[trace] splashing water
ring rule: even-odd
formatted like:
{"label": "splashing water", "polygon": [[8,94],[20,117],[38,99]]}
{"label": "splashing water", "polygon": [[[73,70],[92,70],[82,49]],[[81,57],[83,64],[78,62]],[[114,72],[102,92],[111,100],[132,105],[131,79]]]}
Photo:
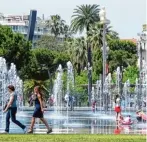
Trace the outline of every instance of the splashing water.
{"label": "splashing water", "polygon": [[[16,67],[13,63],[11,63],[9,71],[7,67],[6,60],[4,58],[0,57],[0,103],[1,111],[5,105],[7,100],[8,100],[9,97],[7,86],[11,84],[12,85],[15,87],[15,91],[17,94],[17,103],[18,109],[24,108],[23,107],[23,83],[21,79],[17,76],[17,72]],[[3,124],[4,119],[4,115],[3,112],[1,116],[2,120],[1,118],[2,123]],[[2,127],[4,126],[2,125]]]}
{"label": "splashing water", "polygon": [[[63,70],[61,65],[60,64],[57,70],[57,76],[54,82],[53,92],[54,106],[54,115],[58,115],[58,116],[62,115],[62,103],[63,105],[62,100],[62,92],[63,82],[62,78],[63,74]],[[57,124],[58,122],[56,119],[54,122],[54,127],[58,128],[58,132],[59,130],[59,125],[61,124]]]}

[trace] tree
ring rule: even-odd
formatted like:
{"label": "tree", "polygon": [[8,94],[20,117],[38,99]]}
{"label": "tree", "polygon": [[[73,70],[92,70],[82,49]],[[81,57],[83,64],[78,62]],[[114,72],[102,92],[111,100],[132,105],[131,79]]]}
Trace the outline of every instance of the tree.
{"label": "tree", "polygon": [[65,26],[65,21],[61,19],[62,18],[58,15],[52,15],[50,20],[47,20],[46,23],[46,27],[50,29],[52,34],[53,34],[56,39],[59,35],[63,34],[64,24]]}
{"label": "tree", "polygon": [[[136,66],[137,59],[136,48],[134,44],[130,42],[123,41],[117,40],[112,40],[108,42],[108,45],[110,49],[108,52],[108,57],[107,62],[109,65],[109,72],[113,73],[119,65],[121,67],[122,65],[125,69],[126,68],[129,66]],[[98,75],[102,73],[102,52],[101,48],[95,48],[93,52],[93,71]]]}
{"label": "tree", "polygon": [[112,51],[117,50],[119,50],[128,51],[128,52],[133,54],[137,54],[137,51],[136,44],[132,43],[134,42],[122,40],[116,39],[112,39],[114,40],[110,40],[108,43],[108,44],[110,48],[110,50],[114,50]]}
{"label": "tree", "polygon": [[139,69],[135,66],[128,66],[125,71],[124,74],[123,78],[123,82],[125,82],[129,79],[131,84],[135,84],[136,78],[138,78],[139,73]]}
{"label": "tree", "polygon": [[49,36],[45,35],[41,37],[36,43],[36,48],[46,48],[53,51],[63,52],[68,49],[66,47],[68,46],[64,46],[64,41],[58,38],[54,38],[53,36]]}
{"label": "tree", "polygon": [[46,48],[50,50],[56,50],[58,48],[57,44],[58,44],[56,39],[52,36],[43,35],[36,43],[36,47],[39,48]]}
{"label": "tree", "polygon": [[44,81],[40,80],[28,79],[30,80],[25,80],[24,83],[24,96],[25,100],[29,100],[28,99],[32,93],[35,86],[40,86],[42,91],[43,91],[43,97],[46,101],[49,97],[49,88],[48,87],[50,83],[49,80]]}
{"label": "tree", "polygon": [[[76,10],[75,8],[74,11],[74,15],[72,17],[71,25],[71,29],[77,33],[78,31],[83,32],[85,30],[86,30],[87,36],[88,38],[88,33],[90,29],[90,26],[94,24],[94,23],[99,21],[99,5],[92,4],[94,5],[85,5],[77,6]],[[88,60],[88,61],[90,64],[91,66],[91,48],[89,44],[88,43],[87,41]]]}
{"label": "tree", "polygon": [[75,8],[74,11],[74,15],[72,15],[71,28],[73,30],[77,33],[79,30],[82,33],[85,29],[87,33],[88,32],[90,27],[90,25],[94,24],[95,22],[99,21],[99,5],[92,4],[94,5],[85,5],[77,6],[76,10]]}
{"label": "tree", "polygon": [[131,66],[136,66],[137,58],[137,54],[136,45],[134,43],[130,42],[123,41],[119,40],[112,40],[110,41],[109,42],[109,47],[110,49],[108,59],[109,66],[110,72],[113,72],[117,67],[118,66],[122,66],[126,68],[126,67],[130,65]]}
{"label": "tree", "polygon": [[97,48],[97,49],[93,51],[93,71],[99,76],[102,72],[102,53],[101,48]]}
{"label": "tree", "polygon": [[[83,32],[85,29],[86,31],[86,32],[88,38],[88,34],[90,26],[94,24],[94,23],[99,21],[99,5],[94,4],[92,5],[84,5],[78,6],[76,7],[78,8],[74,9],[74,15],[72,17],[71,25],[71,29],[76,32],[78,31]],[[90,100],[91,95],[92,85],[92,73],[93,72],[89,71],[89,76],[88,74],[89,81],[88,79],[89,83],[88,90],[89,94],[88,92],[89,98],[89,105],[91,102],[91,98]],[[87,43],[87,51],[88,63],[91,67],[92,65],[91,51],[91,47],[88,40]]]}
{"label": "tree", "polygon": [[[103,24],[102,24],[98,22],[96,23],[95,24],[90,26],[89,35],[88,33],[88,38],[91,44],[92,48],[93,49],[95,50],[97,48],[101,48],[103,45]],[[111,26],[108,26],[106,30],[106,41],[114,40],[115,39],[119,39],[118,34],[117,32],[113,31]]]}
{"label": "tree", "polygon": [[13,33],[11,29],[9,27],[0,25],[0,46],[1,54],[7,61],[8,65],[10,65],[10,63],[14,63],[15,64],[18,71],[19,71],[18,74],[22,70],[24,66],[28,64],[30,55],[31,44],[25,40],[23,36],[22,35],[17,33]]}
{"label": "tree", "polygon": [[86,67],[87,57],[86,42],[85,38],[83,36],[82,38],[78,38],[74,39],[71,43],[68,44],[70,45],[69,52],[70,58],[79,75],[80,75],[81,70],[85,68],[83,67]]}
{"label": "tree", "polygon": [[68,55],[54,51],[49,50],[45,48],[35,48],[37,49],[32,49],[31,52],[31,57],[29,62],[29,66],[26,72],[27,72],[28,76],[29,75],[27,79],[31,78],[37,80],[46,80],[50,78],[49,75],[49,74],[54,72],[57,68],[59,64],[63,64],[63,66],[65,66],[67,61],[69,61],[69,59]]}
{"label": "tree", "polygon": [[63,27],[63,34],[62,32],[63,35],[65,40],[71,37],[73,37],[71,36],[75,33],[72,31],[71,31],[69,26],[65,24]]}
{"label": "tree", "polygon": [[6,58],[7,62],[11,63],[12,61],[15,65],[16,64],[18,70],[19,70],[28,63],[30,54],[31,44],[25,40],[23,36],[19,34],[14,34],[13,41],[12,40],[12,45],[8,47],[6,47],[6,51],[5,52],[4,58]]}

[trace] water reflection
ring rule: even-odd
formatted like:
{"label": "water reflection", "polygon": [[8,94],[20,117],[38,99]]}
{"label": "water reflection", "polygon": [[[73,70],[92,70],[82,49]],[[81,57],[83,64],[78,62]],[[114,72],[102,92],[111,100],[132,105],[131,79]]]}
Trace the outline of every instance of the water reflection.
{"label": "water reflection", "polygon": [[[58,114],[53,111],[46,111],[44,115],[50,125],[54,126],[53,128],[54,133],[70,133],[93,134],[139,134],[145,134],[146,132],[146,127],[145,123],[140,123],[138,124],[135,119],[136,119],[136,117],[132,117],[132,121],[133,120],[136,122],[132,125],[121,125],[116,123],[115,118],[115,114],[105,114],[97,112],[95,113],[94,114],[88,111],[83,112],[77,111],[69,111],[69,115],[67,119],[66,112],[67,111],[63,111],[61,115],[61,113],[58,113]],[[18,120],[19,120],[29,126],[29,125],[31,121],[32,111],[24,111],[22,112],[18,112],[17,116]],[[45,131],[45,126],[39,121],[37,121],[35,127],[35,131],[38,133],[44,131]],[[22,133],[18,127],[14,124],[12,122],[12,125],[10,127],[10,133]],[[1,116],[0,115],[0,121],[2,122],[4,122],[0,124],[0,128],[2,131],[5,127],[5,118],[3,121]]]}

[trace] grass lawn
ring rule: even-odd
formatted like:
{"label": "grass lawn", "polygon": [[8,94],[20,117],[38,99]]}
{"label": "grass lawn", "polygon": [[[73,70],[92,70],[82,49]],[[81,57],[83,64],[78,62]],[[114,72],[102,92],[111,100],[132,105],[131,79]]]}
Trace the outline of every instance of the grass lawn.
{"label": "grass lawn", "polygon": [[39,134],[33,135],[14,135],[9,134],[5,135],[1,134],[0,137],[0,142],[146,142],[146,136],[144,135],[37,135]]}

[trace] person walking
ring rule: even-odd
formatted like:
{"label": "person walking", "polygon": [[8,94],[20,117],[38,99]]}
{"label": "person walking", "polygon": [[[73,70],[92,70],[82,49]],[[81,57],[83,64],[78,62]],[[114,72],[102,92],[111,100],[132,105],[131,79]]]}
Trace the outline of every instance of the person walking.
{"label": "person walking", "polygon": [[33,133],[33,128],[35,123],[35,119],[37,118],[41,118],[39,119],[46,125],[47,129],[47,134],[51,133],[52,132],[52,128],[50,128],[47,122],[44,118],[43,115],[44,111],[43,106],[43,96],[41,92],[41,90],[39,86],[36,86],[34,89],[34,95],[32,97],[35,102],[35,109],[33,114],[31,123],[29,131],[26,133]]}
{"label": "person walking", "polygon": [[7,112],[6,117],[6,128],[4,132],[5,133],[9,133],[10,119],[10,117],[13,123],[14,123],[23,129],[24,133],[26,132],[26,126],[21,123],[17,120],[16,121],[17,106],[17,94],[15,92],[15,87],[13,85],[9,85],[8,88],[8,89],[10,96],[9,100],[3,112],[5,112],[3,113]]}

